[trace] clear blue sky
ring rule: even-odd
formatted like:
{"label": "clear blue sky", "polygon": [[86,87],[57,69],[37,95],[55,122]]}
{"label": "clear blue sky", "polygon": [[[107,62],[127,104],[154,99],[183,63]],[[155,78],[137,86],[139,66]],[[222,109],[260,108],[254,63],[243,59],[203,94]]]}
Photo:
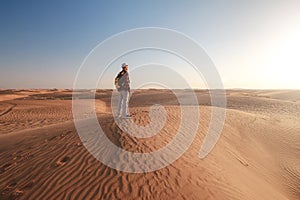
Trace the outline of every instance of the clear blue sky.
{"label": "clear blue sky", "polygon": [[110,36],[119,32],[138,27],[162,27],[177,30],[193,38],[204,47],[216,65],[226,88],[299,88],[300,56],[300,1],[197,1],[151,0],[105,1],[28,1],[20,1],[8,0],[0,2],[0,88],[71,88],[76,72],[86,55],[99,43]]}

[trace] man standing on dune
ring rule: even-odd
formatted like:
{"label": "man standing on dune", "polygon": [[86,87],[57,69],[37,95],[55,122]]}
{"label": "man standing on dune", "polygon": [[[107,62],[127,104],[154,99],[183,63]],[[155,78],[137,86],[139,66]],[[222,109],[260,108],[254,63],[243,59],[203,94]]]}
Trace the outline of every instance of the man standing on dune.
{"label": "man standing on dune", "polygon": [[119,93],[119,97],[118,106],[117,117],[128,118],[130,118],[130,116],[128,113],[128,105],[130,93],[130,83],[128,71],[128,65],[125,63],[124,62],[121,66],[122,70],[117,76],[115,79],[115,86]]}

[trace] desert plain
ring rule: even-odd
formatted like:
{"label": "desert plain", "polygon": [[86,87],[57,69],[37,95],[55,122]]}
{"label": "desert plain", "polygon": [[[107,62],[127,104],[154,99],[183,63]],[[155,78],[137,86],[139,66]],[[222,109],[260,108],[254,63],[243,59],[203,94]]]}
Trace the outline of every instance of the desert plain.
{"label": "desert plain", "polygon": [[[166,199],[269,200],[293,200],[300,199],[300,90],[226,90],[227,105],[226,110],[226,118],[220,138],[214,148],[206,158],[200,160],[198,155],[202,143],[208,129],[211,117],[211,102],[208,90],[195,90],[198,100],[197,107],[201,115],[196,135],[191,145],[184,154],[169,166],[152,172],[138,173],[127,173],[109,167],[103,164],[90,154],[81,140],[74,125],[72,110],[72,90],[59,89],[7,90],[2,89],[0,93],[0,199],[161,199]],[[95,110],[100,125],[111,142],[125,150],[135,152],[148,152],[156,150],[162,147],[172,140],[180,123],[180,106],[172,91],[155,89],[135,90],[129,102],[129,108],[133,121],[139,126],[145,126],[151,122],[149,115],[149,109],[153,104],[163,105],[168,115],[165,125],[158,134],[152,137],[141,139],[130,136],[119,128],[111,112],[111,98],[112,90],[97,90],[95,94]],[[118,158],[115,162],[119,161],[125,158]]]}

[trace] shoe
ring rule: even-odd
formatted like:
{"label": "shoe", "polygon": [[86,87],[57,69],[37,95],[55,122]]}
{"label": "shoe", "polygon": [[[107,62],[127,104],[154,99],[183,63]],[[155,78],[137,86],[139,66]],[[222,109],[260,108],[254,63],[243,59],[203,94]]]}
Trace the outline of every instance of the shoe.
{"label": "shoe", "polygon": [[131,118],[131,116],[127,114],[128,115],[122,116],[123,119],[127,119]]}

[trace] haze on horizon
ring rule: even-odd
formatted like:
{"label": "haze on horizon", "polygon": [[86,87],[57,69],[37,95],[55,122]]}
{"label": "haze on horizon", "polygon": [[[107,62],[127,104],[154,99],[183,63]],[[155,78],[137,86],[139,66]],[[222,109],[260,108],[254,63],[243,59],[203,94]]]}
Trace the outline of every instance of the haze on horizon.
{"label": "haze on horizon", "polygon": [[[208,2],[196,1],[136,1],[92,1],[88,3],[81,1],[58,1],[2,1],[0,8],[0,22],[1,26],[0,39],[0,88],[72,88],[76,72],[84,59],[94,47],[107,38],[125,30],[143,27],[161,27],[175,30],[185,34],[199,43],[206,51],[217,67],[225,88],[266,89],[300,89],[300,55],[300,1],[295,0],[283,1],[212,1]],[[121,63],[125,62],[134,67],[144,63],[158,63],[159,59],[169,61],[165,63],[173,66],[181,71],[187,79],[192,80],[192,88],[205,88],[203,81],[194,77],[193,72],[188,70],[183,62],[167,55],[158,55],[154,52],[145,52],[141,54],[137,54],[122,58],[115,63],[99,88],[112,88],[114,75],[120,70]],[[132,77],[133,87],[138,87],[144,76],[168,79],[168,73],[161,71],[158,65],[143,74]],[[174,88],[180,88],[175,79],[170,78],[170,85]]]}

